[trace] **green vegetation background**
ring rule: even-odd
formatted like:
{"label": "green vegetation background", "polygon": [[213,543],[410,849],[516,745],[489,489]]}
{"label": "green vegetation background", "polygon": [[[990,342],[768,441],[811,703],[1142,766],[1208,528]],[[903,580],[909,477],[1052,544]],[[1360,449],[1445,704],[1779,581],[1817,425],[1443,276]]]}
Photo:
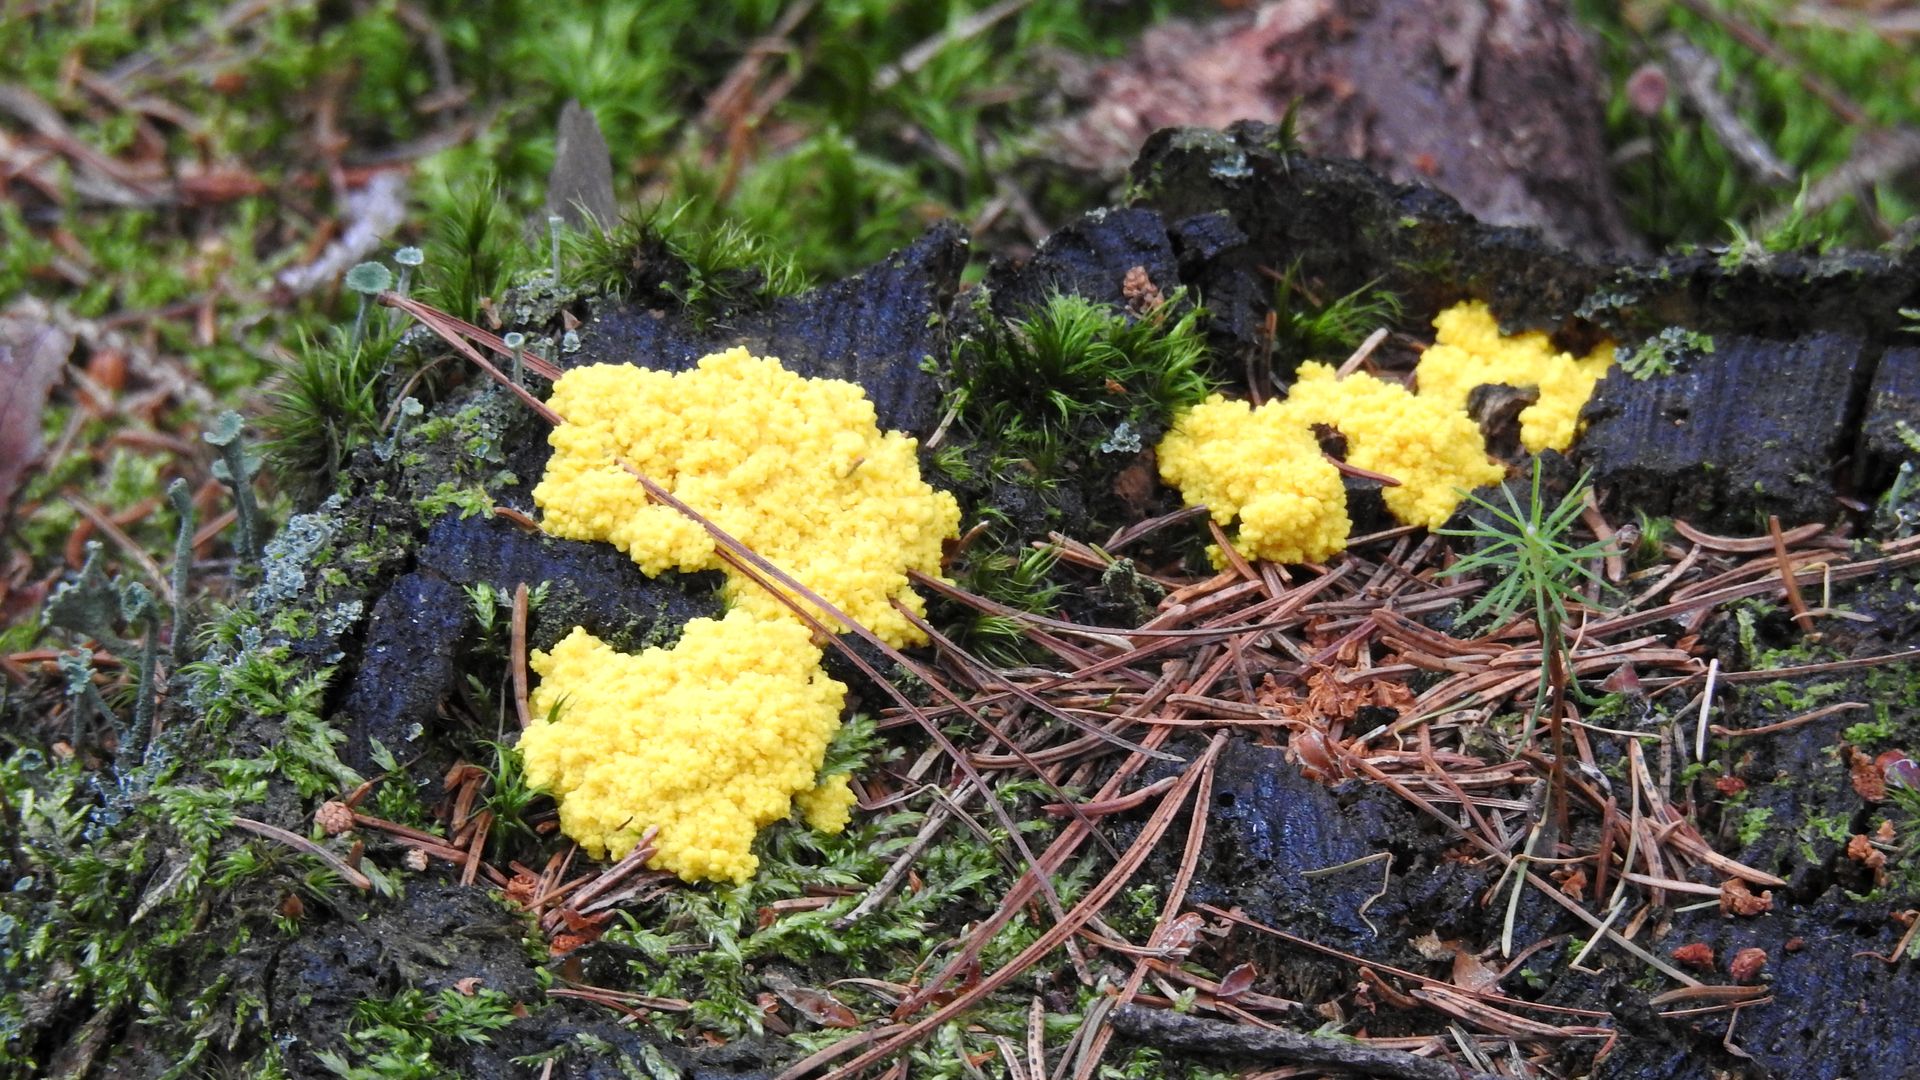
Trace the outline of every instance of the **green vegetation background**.
{"label": "green vegetation background", "polygon": [[[382,1],[269,4],[103,0],[7,5],[0,18],[10,117],[26,97],[51,109],[74,139],[120,163],[201,178],[196,196],[114,206],[77,193],[68,175],[46,192],[15,180],[0,199],[0,302],[33,295],[123,333],[207,392],[198,404],[169,403],[151,416],[87,407],[84,392],[59,390],[40,421],[54,454],[28,483],[1,547],[38,578],[59,565],[82,512],[68,495],[126,520],[132,544],[165,554],[180,520],[159,497],[215,413],[232,406],[284,437],[269,515],[285,520],[306,467],[338,459],[325,416],[378,420],[371,362],[386,351],[329,345],[354,319],[355,298],[334,286],[289,296],[275,276],[310,261],[342,225],[344,192],[369,169],[407,163],[405,221],[378,254],[412,243],[427,249],[422,286],[456,309],[547,265],[546,239],[524,224],[539,217],[560,105],[575,98],[594,111],[612,148],[622,205],[661,208],[689,250],[735,266],[766,259],[789,285],[855,270],[948,216],[978,226],[976,252],[1019,251],[1052,225],[1119,195],[1048,164],[1043,126],[1070,107],[1054,86],[1053,57],[1116,58],[1147,27],[1185,4],[1032,0],[976,34],[955,33],[989,5],[898,0],[649,0],[593,5]],[[1789,26],[1796,4],[1719,2],[1784,45],[1789,63],[1758,56],[1717,21],[1674,4],[1578,2],[1601,47],[1618,188],[1629,217],[1655,245],[1879,245],[1913,213],[1914,190],[1887,183],[1796,215],[1801,186],[1760,182],[1678,101],[1636,112],[1621,88],[1675,31],[1720,62],[1719,90],[1812,189],[1850,159],[1865,131],[1804,90],[1803,75],[1824,79],[1885,128],[1920,114],[1920,70],[1905,42],[1856,31]],[[339,787],[318,681],[291,678],[241,612],[207,620],[207,644],[226,658],[190,675],[215,691],[205,714],[274,711],[288,736],[272,758],[212,762],[219,790],[163,786],[158,805],[184,854],[92,844],[91,808],[104,799],[81,767],[48,769],[21,724],[0,732],[0,802],[38,822],[51,873],[0,914],[1,1036],[45,971],[64,970],[103,1012],[141,1000],[195,924],[158,892],[155,921],[135,930],[123,918],[136,885],[164,865],[180,895],[259,877],[264,847],[213,853],[221,821],[277,774],[310,798]],[[739,939],[760,904],[800,894],[800,879],[770,873],[748,889],[690,901],[657,931],[619,930],[639,953],[663,957],[654,993],[702,982],[709,1026],[736,1033],[756,1025],[745,960],[800,945],[848,950],[849,964],[885,967],[935,902],[981,904],[993,857],[960,842],[928,854],[955,864],[947,885],[875,920],[858,942],[825,933],[834,910]],[[356,1061],[403,1058],[504,1025],[505,1000],[435,1000],[409,990],[359,1016],[349,1047]],[[840,841],[791,836],[788,864],[822,859],[865,881],[901,840],[900,822],[878,821]],[[255,1003],[226,1001],[217,982],[202,1001],[171,1003],[226,1034]],[[0,627],[0,656],[60,643],[31,611]],[[502,756],[492,782],[500,806],[529,797]],[[341,891],[316,864],[298,863],[314,904]],[[206,611],[232,584],[208,572],[190,601]],[[26,715],[30,701],[0,678],[0,714]],[[672,952],[695,938],[734,943],[712,954]],[[744,100],[723,94],[746,64],[754,73]],[[1043,579],[1045,566],[1007,566],[1004,577]],[[131,686],[100,704],[126,715]],[[1135,898],[1135,919],[1151,921],[1151,895]],[[379,812],[410,818],[420,808],[379,803]],[[133,428],[180,442],[119,438]]]}

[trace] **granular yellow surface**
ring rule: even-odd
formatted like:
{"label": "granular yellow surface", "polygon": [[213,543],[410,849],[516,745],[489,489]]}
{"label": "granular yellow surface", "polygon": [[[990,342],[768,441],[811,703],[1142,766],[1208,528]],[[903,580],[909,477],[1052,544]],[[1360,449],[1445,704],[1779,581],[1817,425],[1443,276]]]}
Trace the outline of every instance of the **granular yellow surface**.
{"label": "granular yellow surface", "polygon": [[1318,423],[1336,428],[1347,440],[1345,460],[1358,467],[1400,480],[1400,485],[1383,489],[1385,507],[1402,523],[1437,527],[1446,521],[1459,502],[1459,491],[1500,481],[1505,469],[1488,456],[1480,429],[1466,413],[1362,372],[1338,380],[1332,367],[1313,362],[1302,365],[1286,400],[1276,403],[1280,422],[1306,427]]}
{"label": "granular yellow surface", "polygon": [[[559,705],[560,721],[534,723],[519,741],[528,781],[559,800],[561,829],[595,857],[621,857],[650,825],[660,826],[654,864],[690,879],[745,881],[757,867],[750,846],[757,829],[787,817],[795,795],[812,789],[826,746],[839,725],[845,687],[819,669],[820,653],[806,627],[795,619],[764,619],[739,608],[718,619],[692,619],[675,647],[623,655],[578,627],[549,652],[534,652],[531,666],[542,678],[529,703],[537,716]],[[824,823],[844,827],[845,804]]]}
{"label": "granular yellow surface", "polygon": [[[554,453],[534,494],[547,533],[572,539],[611,542],[650,574],[725,568],[707,531],[669,506],[653,504],[622,462],[628,463],[894,646],[919,642],[920,635],[890,601],[921,614],[924,603],[907,585],[909,569],[938,574],[943,540],[957,533],[959,511],[951,495],[931,489],[919,478],[915,439],[878,429],[873,406],[858,385],[838,380],[804,378],[739,348],[704,357],[692,371],[676,374],[620,365],[597,365],[571,370],[555,383],[549,403],[564,419],[549,437]],[[727,601],[767,617],[792,617],[785,604],[749,579],[734,578],[727,587]]]}
{"label": "granular yellow surface", "polygon": [[1488,384],[1538,388],[1538,400],[1519,414],[1522,443],[1529,452],[1569,449],[1578,432],[1580,412],[1614,361],[1614,344],[1604,341],[1581,359],[1554,349],[1547,335],[1536,331],[1506,337],[1500,334],[1496,320],[1483,302],[1471,301],[1448,308],[1435,318],[1436,343],[1423,353],[1415,373],[1419,396],[1464,413],[1473,388]]}
{"label": "granular yellow surface", "polygon": [[1437,343],[1424,352],[1416,370],[1418,393],[1362,372],[1340,379],[1328,364],[1303,363],[1288,397],[1256,407],[1215,396],[1179,415],[1157,451],[1162,480],[1179,488],[1187,505],[1206,505],[1221,526],[1240,521],[1233,547],[1247,557],[1279,562],[1319,561],[1345,548],[1350,528],[1342,482],[1314,436],[1314,424],[1334,428],[1345,438],[1347,463],[1400,481],[1382,492],[1387,509],[1402,523],[1438,527],[1456,510],[1463,490],[1498,482],[1505,467],[1488,455],[1481,431],[1465,410],[1473,387],[1489,384],[1539,388],[1539,400],[1520,414],[1522,442],[1531,451],[1568,448],[1577,434],[1579,412],[1614,359],[1612,343],[1603,343],[1582,359],[1554,350],[1544,333],[1503,337],[1484,303],[1473,301],[1451,307],[1436,317]]}
{"label": "granular yellow surface", "polygon": [[[908,570],[939,574],[942,540],[957,534],[958,510],[952,497],[920,481],[913,438],[878,430],[874,409],[858,386],[836,380],[807,379],[738,348],[703,358],[692,371],[674,374],[612,364],[574,369],[555,382],[550,404],[563,418],[549,439],[555,452],[534,494],[546,531],[566,538],[611,542],[649,573],[726,569],[708,532],[670,507],[650,503],[629,464],[894,646],[924,640],[894,602],[919,615],[924,603],[908,586]],[[678,646],[623,656],[581,629],[532,662],[542,681],[531,703],[538,716],[558,706],[558,720],[537,722],[520,738],[528,780],[559,798],[562,829],[596,856],[622,857],[650,825],[660,829],[651,865],[693,880],[745,881],[756,869],[750,847],[756,831],[798,807],[814,827],[836,832],[848,822],[854,798],[845,775],[817,779],[828,741],[837,727],[845,688],[824,674],[810,629],[783,603],[751,579],[729,573],[726,617],[689,623]]]}
{"label": "granular yellow surface", "polygon": [[1223,529],[1238,518],[1241,525],[1233,546],[1245,556],[1285,563],[1320,561],[1343,548],[1351,527],[1339,471],[1325,459],[1311,429],[1281,412],[1278,401],[1254,409],[1247,401],[1229,400],[1217,394],[1182,414],[1157,449],[1162,480],[1180,489],[1187,505],[1205,505]]}

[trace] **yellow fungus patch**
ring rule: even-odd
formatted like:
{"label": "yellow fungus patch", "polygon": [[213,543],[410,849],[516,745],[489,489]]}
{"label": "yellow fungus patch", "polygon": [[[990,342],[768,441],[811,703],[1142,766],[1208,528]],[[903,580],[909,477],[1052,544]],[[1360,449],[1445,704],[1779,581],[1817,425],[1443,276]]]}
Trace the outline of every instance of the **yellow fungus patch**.
{"label": "yellow fungus patch", "polygon": [[[919,478],[915,439],[878,429],[872,404],[855,383],[797,376],[778,363],[738,348],[704,357],[692,371],[676,374],[614,364],[573,369],[556,382],[549,403],[564,419],[549,438],[554,452],[534,496],[546,532],[571,539],[611,542],[650,574],[724,568],[709,534],[672,508],[653,503],[621,462],[631,465],[896,647],[923,639],[891,601],[920,614],[923,602],[906,584],[909,569],[938,574],[942,540],[957,533],[958,508],[950,495],[932,489]],[[792,617],[785,604],[749,579],[730,579],[726,600],[766,617]]]}
{"label": "yellow fungus patch", "polygon": [[1400,481],[1382,491],[1386,507],[1401,523],[1437,527],[1454,513],[1463,491],[1499,481],[1505,468],[1487,455],[1483,435],[1465,410],[1473,387],[1489,384],[1539,388],[1539,400],[1520,414],[1522,442],[1531,451],[1568,448],[1577,434],[1579,412],[1613,361],[1613,345],[1605,342],[1582,359],[1553,350],[1544,333],[1502,337],[1485,304],[1475,301],[1454,306],[1436,317],[1437,342],[1423,354],[1416,370],[1418,393],[1365,373],[1340,378],[1325,364],[1303,364],[1287,397],[1256,408],[1217,396],[1180,414],[1157,450],[1161,475],[1191,505],[1206,505],[1219,525],[1240,521],[1233,547],[1247,557],[1280,562],[1319,561],[1344,548],[1351,527],[1339,472],[1324,457],[1313,426],[1329,426],[1345,437],[1347,463]]}
{"label": "yellow fungus patch", "polygon": [[622,857],[649,826],[660,825],[654,864],[687,878],[743,881],[756,869],[750,845],[758,828],[787,817],[794,795],[811,790],[828,742],[839,725],[845,687],[819,670],[820,653],[804,624],[792,619],[764,619],[739,609],[720,618],[689,621],[677,646],[623,655],[578,627],[549,652],[533,652],[532,666],[542,680],[529,701],[537,716],[560,705],[559,722],[537,722],[520,736],[527,781],[558,798],[562,830],[596,857]]}
{"label": "yellow fungus patch", "polygon": [[1436,343],[1423,353],[1415,373],[1419,396],[1464,414],[1472,390],[1481,384],[1538,388],[1539,399],[1519,414],[1522,443],[1529,452],[1569,449],[1578,432],[1579,413],[1614,360],[1614,345],[1605,341],[1582,358],[1554,349],[1547,335],[1538,331],[1509,336],[1500,335],[1496,320],[1483,302],[1473,301],[1452,306],[1435,317]]}
{"label": "yellow fungus patch", "polygon": [[1496,482],[1505,474],[1501,465],[1488,457],[1479,427],[1464,413],[1362,372],[1337,380],[1334,369],[1323,363],[1302,364],[1288,398],[1275,404],[1283,422],[1305,427],[1318,423],[1336,428],[1347,440],[1345,460],[1358,467],[1397,479],[1401,484],[1383,489],[1386,507],[1401,523],[1437,527],[1451,515],[1459,500],[1458,491]]}
{"label": "yellow fungus patch", "polygon": [[[878,429],[873,406],[858,386],[837,380],[807,379],[738,348],[703,358],[692,371],[674,374],[611,364],[574,369],[555,382],[550,404],[563,418],[550,437],[554,452],[534,495],[548,533],[615,544],[649,574],[726,568],[706,530],[671,508],[650,503],[629,464],[888,642],[897,646],[924,640],[896,603],[919,615],[923,601],[907,586],[909,570],[938,574],[943,540],[958,532],[957,504],[920,480],[914,439]],[[828,741],[838,728],[844,688],[819,669],[821,653],[805,623],[761,585],[729,571],[726,617],[689,622],[677,647],[620,655],[581,628],[532,662],[542,681],[530,704],[540,716],[559,706],[558,720],[536,722],[520,739],[529,781],[560,799],[562,829],[595,855],[622,856],[650,825],[660,829],[653,865],[692,880],[744,881],[756,869],[750,846],[757,830],[798,808],[814,828],[836,832],[847,824],[854,798],[845,776],[817,777]]]}
{"label": "yellow fungus patch", "polygon": [[1278,403],[1270,402],[1256,410],[1245,401],[1228,400],[1217,394],[1182,414],[1156,450],[1162,479],[1181,490],[1187,505],[1205,505],[1222,528],[1241,520],[1235,548],[1246,556],[1288,563],[1322,560],[1344,547],[1350,526],[1340,472],[1323,455],[1311,429],[1278,412]]}
{"label": "yellow fungus patch", "polygon": [[851,789],[849,777],[844,774],[836,774],[822,780],[820,784],[795,796],[794,801],[810,826],[821,832],[836,833],[842,831],[851,819],[851,811],[857,800]]}

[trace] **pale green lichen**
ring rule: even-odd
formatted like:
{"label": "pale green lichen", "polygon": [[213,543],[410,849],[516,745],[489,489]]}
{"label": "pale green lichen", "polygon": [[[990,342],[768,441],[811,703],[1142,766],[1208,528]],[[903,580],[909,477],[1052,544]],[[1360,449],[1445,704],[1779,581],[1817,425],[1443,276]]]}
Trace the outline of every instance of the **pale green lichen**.
{"label": "pale green lichen", "polygon": [[1712,354],[1716,347],[1711,336],[1673,325],[1644,342],[1621,363],[1622,369],[1638,381],[1674,374],[1688,361],[1698,356]]}

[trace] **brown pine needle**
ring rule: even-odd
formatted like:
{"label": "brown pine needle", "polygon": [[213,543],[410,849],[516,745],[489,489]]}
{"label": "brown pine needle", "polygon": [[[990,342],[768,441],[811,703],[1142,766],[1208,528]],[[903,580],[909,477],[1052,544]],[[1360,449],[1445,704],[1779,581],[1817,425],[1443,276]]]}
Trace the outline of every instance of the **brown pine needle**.
{"label": "brown pine needle", "polygon": [[[955,1017],[976,1006],[983,999],[1029,969],[1036,962],[1063,944],[1108,904],[1133,877],[1201,780],[1208,775],[1227,737],[1217,734],[1198,758],[1186,769],[1178,786],[1166,796],[1122,858],[1075,908],[1012,960],[981,979],[951,1001],[829,1074],[828,1080],[844,1080],[898,1052]],[[790,1069],[780,1075],[780,1080],[797,1080],[806,1074]],[[1197,805],[1195,815],[1205,817],[1205,807]]]}
{"label": "brown pine needle", "polygon": [[362,891],[371,890],[373,882],[367,876],[348,864],[341,858],[308,838],[285,829],[249,818],[236,816],[233,820],[234,825],[260,836],[280,842],[314,856],[326,863],[346,881]]}
{"label": "brown pine needle", "polygon": [[529,591],[525,581],[516,584],[513,600],[509,662],[514,696],[515,713],[520,728],[525,731],[532,723],[528,699],[529,695],[527,671],[528,660],[527,647],[527,629],[529,605]]}

